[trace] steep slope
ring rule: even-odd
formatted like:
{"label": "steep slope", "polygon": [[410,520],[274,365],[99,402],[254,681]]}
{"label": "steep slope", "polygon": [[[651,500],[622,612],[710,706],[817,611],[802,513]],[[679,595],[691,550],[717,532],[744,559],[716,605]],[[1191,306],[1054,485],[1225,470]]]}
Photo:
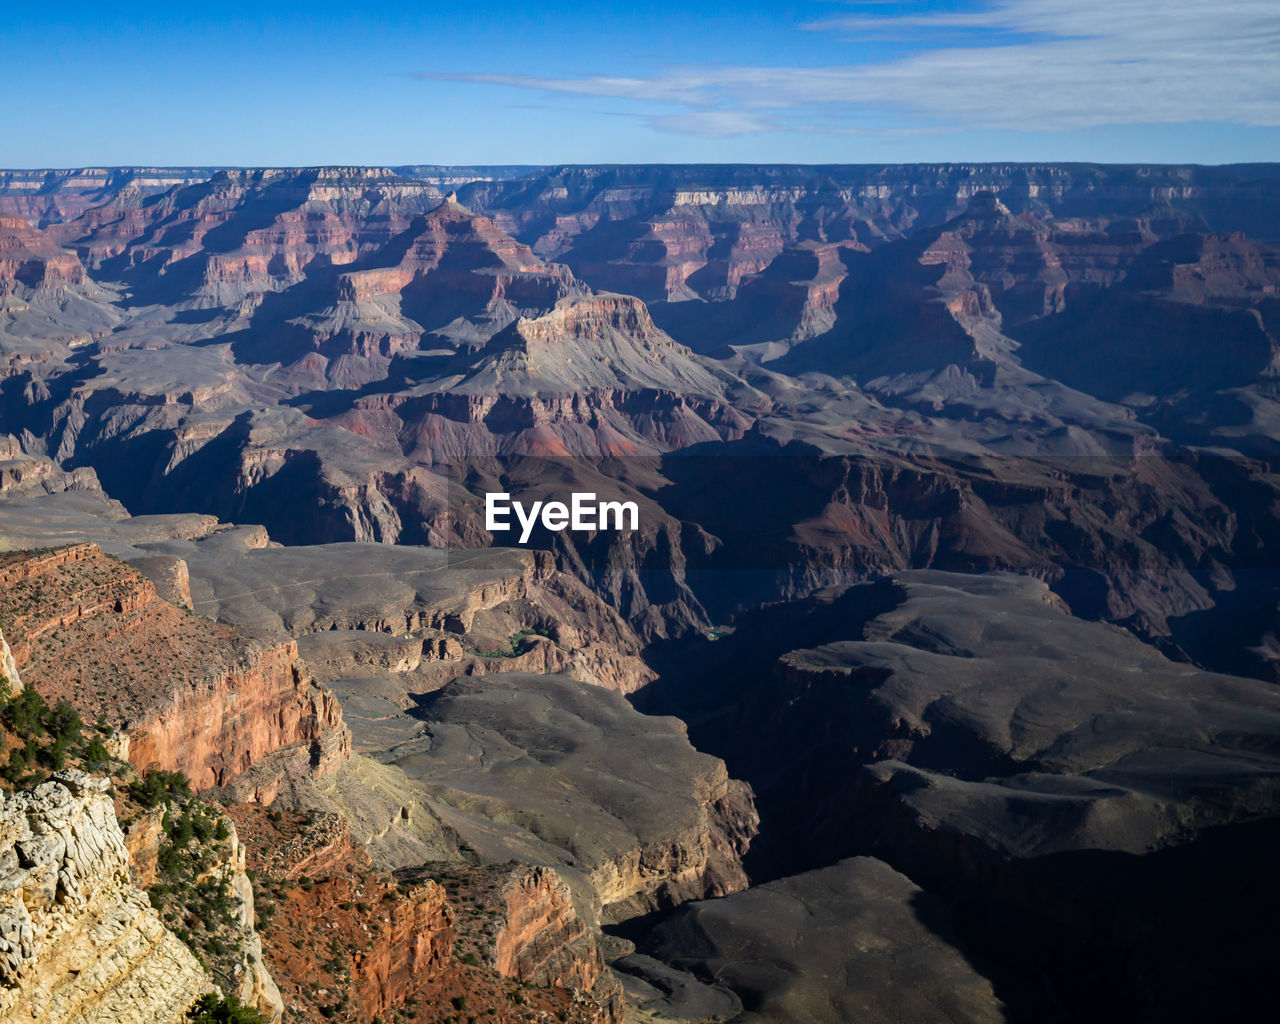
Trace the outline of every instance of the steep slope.
{"label": "steep slope", "polygon": [[212,988],[209,977],[197,959],[163,924],[143,893],[130,883],[128,853],[107,794],[108,781],[69,771],[27,793],[14,794],[0,806],[0,847],[5,865],[4,900],[0,907],[0,926],[6,946],[0,961],[0,1015],[37,1024],[180,1024],[195,999]]}
{"label": "steep slope", "polygon": [[[216,625],[160,599],[149,580],[86,543],[41,554],[5,554],[0,565],[0,611],[14,639],[14,658],[26,682],[51,700],[69,699],[86,720],[102,720],[130,734],[129,758],[141,769],[153,766],[182,771],[200,788],[229,784],[271,756],[282,772],[287,761],[297,761],[302,771],[328,772],[345,757],[349,742],[336,700],[309,678],[297,660],[296,644],[254,642],[230,627]],[[259,797],[270,801],[270,776],[255,783]]]}

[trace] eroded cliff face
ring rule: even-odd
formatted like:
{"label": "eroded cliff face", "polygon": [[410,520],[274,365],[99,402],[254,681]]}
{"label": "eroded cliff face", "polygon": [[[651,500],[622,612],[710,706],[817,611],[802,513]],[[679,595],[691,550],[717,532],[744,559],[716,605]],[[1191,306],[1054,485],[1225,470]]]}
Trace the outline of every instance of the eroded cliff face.
{"label": "eroded cliff face", "polygon": [[15,638],[13,653],[16,666],[47,700],[69,699],[86,720],[104,719],[130,736],[128,759],[141,770],[152,766],[184,772],[198,789],[231,785],[253,768],[252,792],[269,802],[275,786],[266,762],[295,765],[301,770],[321,775],[345,758],[349,745],[337,700],[311,679],[298,661],[296,644],[253,641],[234,628],[210,622],[160,599],[150,581],[89,543],[48,552],[8,554],[0,564],[0,612]]}
{"label": "eroded cliff face", "polygon": [[[327,814],[310,821],[296,814],[275,821],[257,807],[241,806],[231,808],[249,842],[249,863],[259,881],[289,895],[272,904],[262,927],[267,937],[265,957],[282,988],[282,999],[293,1019],[377,1020],[389,1012],[400,1013],[451,966],[455,916],[444,889],[433,881],[400,886],[373,871],[367,854],[352,841],[348,822],[337,814]],[[346,944],[337,958],[327,955],[335,938]]]}
{"label": "eroded cliff face", "polygon": [[561,676],[509,672],[455,680],[423,701],[413,717],[382,715],[381,734],[362,722],[356,731],[371,741],[395,742],[380,759],[401,768],[425,805],[465,844],[491,863],[537,859],[574,878],[584,911],[608,921],[619,921],[693,899],[724,895],[748,884],[741,861],[758,822],[749,787],[729,778],[723,761],[700,754],[690,745],[682,722],[639,714],[620,694]]}
{"label": "eroded cliff face", "polygon": [[171,546],[188,566],[196,611],[251,631],[284,632],[298,639],[305,662],[325,684],[355,677],[388,676],[405,696],[435,690],[456,676],[516,670],[565,672],[583,680],[623,692],[634,692],[654,677],[641,658],[641,642],[624,619],[581,582],[557,571],[549,552],[506,550],[454,552],[426,548],[359,544],[310,545],[229,551],[226,545],[196,543]]}
{"label": "eroded cliff face", "polygon": [[561,988],[579,992],[599,1005],[599,1021],[620,1022],[625,1018],[625,1005],[620,985],[608,969],[595,934],[587,928],[574,907],[570,889],[554,869],[543,866],[520,865],[513,868],[501,887],[502,923],[493,941],[493,962],[500,975],[537,986]]}
{"label": "eroded cliff face", "polygon": [[80,284],[84,279],[83,268],[75,254],[61,249],[37,229],[32,227],[21,217],[0,215],[0,284],[16,281],[34,287],[53,287],[69,284]]}
{"label": "eroded cliff face", "polygon": [[[337,699],[306,677],[297,661],[297,644],[290,642],[261,651],[194,693],[175,692],[171,705],[143,720],[131,730],[130,759],[136,765],[183,770],[198,788],[232,785],[238,777],[261,763],[264,757],[293,747],[300,757],[305,750],[306,763],[316,774],[324,774],[344,759],[349,749]],[[263,802],[269,802],[268,793],[261,792]]]}
{"label": "eroded cliff face", "polygon": [[144,894],[130,881],[128,852],[107,793],[109,782],[77,772],[64,772],[30,792],[14,794],[0,806],[0,1017],[38,1024],[177,1024],[197,997],[212,988],[210,979],[192,953],[166,928]]}
{"label": "eroded cliff face", "polygon": [[741,861],[758,831],[759,817],[749,785],[730,777],[723,761],[706,758],[692,779],[692,798],[698,810],[684,827],[677,827],[673,817],[671,832],[640,843],[593,871],[590,878],[602,904],[602,918],[617,923],[635,915],[676,906],[689,900],[721,897],[747,888],[749,882]]}
{"label": "eroded cliff face", "polygon": [[8,692],[12,695],[21,691],[23,686],[17,666],[8,643],[1,631],[0,633],[0,685],[8,686]]}

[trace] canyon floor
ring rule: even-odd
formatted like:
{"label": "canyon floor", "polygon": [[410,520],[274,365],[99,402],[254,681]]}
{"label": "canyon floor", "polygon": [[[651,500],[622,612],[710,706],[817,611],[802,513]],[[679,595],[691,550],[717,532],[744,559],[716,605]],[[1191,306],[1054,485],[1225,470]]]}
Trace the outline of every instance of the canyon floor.
{"label": "canyon floor", "polygon": [[[848,167],[107,169],[0,173],[0,664],[9,689],[0,709],[0,1018],[52,1024],[175,1024],[205,991],[236,997],[271,1021],[1042,1022],[1252,1019],[1270,1000],[1280,807],[1280,171],[1274,166],[909,165]],[[486,493],[531,503],[583,492],[637,506],[637,529],[533,530],[527,544],[488,528]]]}

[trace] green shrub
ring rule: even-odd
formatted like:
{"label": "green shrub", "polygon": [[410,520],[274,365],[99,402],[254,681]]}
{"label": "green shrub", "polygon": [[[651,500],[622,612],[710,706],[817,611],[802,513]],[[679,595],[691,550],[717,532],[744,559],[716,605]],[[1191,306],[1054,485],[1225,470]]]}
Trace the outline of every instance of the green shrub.
{"label": "green shrub", "polygon": [[63,739],[67,745],[79,742],[83,731],[83,724],[77,711],[71,703],[64,699],[59,702],[54,708],[46,713],[44,723],[47,732],[56,739]]}
{"label": "green shrub", "polygon": [[212,994],[206,994],[200,998],[188,1013],[188,1018],[191,1024],[267,1024],[266,1018],[256,1010],[246,1006],[235,996],[219,997]]}
{"label": "green shrub", "polygon": [[0,719],[8,730],[22,737],[42,736],[46,733],[45,722],[49,710],[43,699],[33,687],[27,687],[9,700],[0,713]]}
{"label": "green shrub", "polygon": [[129,788],[130,795],[143,806],[148,808],[155,807],[163,803],[168,804],[177,798],[190,798],[192,794],[190,782],[181,771],[148,770],[143,778],[132,783]]}

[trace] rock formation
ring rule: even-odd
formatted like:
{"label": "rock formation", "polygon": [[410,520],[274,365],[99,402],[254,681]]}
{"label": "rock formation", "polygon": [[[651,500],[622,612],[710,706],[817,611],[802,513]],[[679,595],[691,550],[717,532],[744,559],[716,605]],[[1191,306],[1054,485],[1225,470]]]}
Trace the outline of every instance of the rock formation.
{"label": "rock formation", "polygon": [[[626,947],[601,921],[641,943],[622,966],[640,1013],[678,1018],[876,1016],[894,993],[916,1018],[1011,1019],[1247,1019],[1275,949],[1239,924],[1276,913],[1265,853],[1276,844],[1280,659],[1280,483],[1272,465],[1280,446],[1280,178],[1272,166],[915,165],[0,171],[0,623],[23,683],[127,730],[134,763],[179,768],[226,799],[249,800],[238,839],[290,851],[254,904],[279,909],[264,950],[290,1012],[316,1022],[549,1015],[602,1022],[620,1011],[603,963]],[[500,489],[525,502],[587,491],[637,502],[642,524],[633,531],[535,531],[524,551],[484,523],[483,495]],[[140,881],[167,848],[163,825],[139,814],[127,837]],[[271,1003],[250,958],[239,962],[250,999]],[[799,918],[818,941],[778,941]]]}
{"label": "rock formation", "polygon": [[[308,820],[287,813],[275,821],[258,807],[241,806],[232,809],[252,845],[251,863],[260,887],[277,895],[263,905],[268,958],[282,985],[291,1016],[309,1020],[372,1021],[390,1015],[425,1022],[456,1013],[459,1008],[503,1022],[520,1018],[520,1006],[531,1005],[580,1024],[622,1021],[617,987],[606,969],[592,934],[577,917],[567,889],[550,870],[522,867],[415,869],[401,872],[396,882],[373,871],[364,852],[351,840],[346,821],[333,813]],[[344,955],[330,956],[336,938]]]}
{"label": "rock formation", "polygon": [[31,1021],[35,1024],[180,1024],[196,997],[212,988],[207,974],[189,950],[164,926],[144,895],[130,882],[127,850],[106,791],[109,782],[68,771],[30,792],[9,796],[0,812],[0,860],[4,864],[3,902],[0,906],[0,1012],[6,1019]]}
{"label": "rock formation", "polygon": [[598,936],[580,919],[569,887],[554,869],[543,866],[513,865],[501,877],[494,902],[501,923],[490,941],[491,962],[500,975],[531,986],[571,991],[581,1001],[598,1006],[593,1019],[620,1024],[625,1018],[625,1005],[620,985],[606,965]]}
{"label": "rock formation", "polygon": [[195,611],[254,632],[282,632],[298,640],[309,664],[328,682],[382,674],[384,668],[404,695],[427,692],[459,675],[531,669],[558,671],[623,692],[633,692],[653,677],[639,658],[641,643],[621,616],[580,582],[557,571],[547,552],[508,549],[451,553],[435,549],[346,544],[243,548],[230,535],[207,542],[157,544],[150,548],[180,559],[187,568]]}
{"label": "rock formation", "polygon": [[[1053,936],[1053,949],[1090,948],[1051,971],[1054,992],[1080,1013],[1070,978],[1087,968],[1122,1012],[1179,1013],[1194,986],[1173,980],[1200,961],[1254,963],[1254,945],[1245,938],[1216,946],[1205,937],[1242,915],[1266,868],[1240,851],[1262,840],[1251,833],[1276,815],[1280,771],[1270,745],[1280,707],[1271,684],[1211,673],[1167,658],[1119,628],[1072,618],[1046,584],[1026,577],[908,572],[877,584],[829,591],[789,609],[770,609],[768,636],[748,618],[737,633],[708,645],[708,663],[732,680],[730,696],[691,658],[679,678],[707,680],[702,693],[673,684],[656,705],[696,720],[694,742],[721,755],[758,790],[763,839],[752,866],[756,875],[789,875],[854,853],[873,853],[960,908],[978,942],[1010,970],[999,979],[1030,1007],[1042,1000],[1016,979],[1039,955],[1019,952],[1015,934]],[[1232,880],[1193,900],[1160,902],[1165,885],[1186,885],[1230,860]],[[1246,1006],[1258,997],[1257,974],[1245,972],[1231,1003]],[[1196,988],[1201,1009],[1214,998]]]}
{"label": "rock formation", "polygon": [[[734,1020],[782,1022],[906,1021],[919,1022],[1003,1022],[1006,1012],[991,988],[955,947],[955,937],[943,904],[879,860],[855,857],[827,868],[760,885],[718,901],[687,904],[658,928],[645,948],[663,960],[693,970],[740,998],[743,1008]],[[621,968],[638,971],[630,985],[638,996],[648,987],[654,1010],[669,1005],[643,977],[661,978],[647,956],[625,958]]]}
{"label": "rock formation", "polygon": [[0,495],[12,496],[79,491],[100,494],[101,490],[96,474],[90,468],[78,468],[68,472],[46,456],[32,456],[24,452],[16,437],[0,437]]}
{"label": "rock formation", "polygon": [[[416,715],[426,723],[419,736],[408,735],[388,753],[410,778],[423,782],[432,795],[431,808],[466,842],[487,860],[499,863],[512,857],[563,865],[562,872],[583,879],[595,910],[611,921],[674,905],[686,899],[726,894],[746,886],[740,860],[757,828],[750,790],[729,777],[722,762],[694,752],[677,722],[638,716],[618,694],[554,675],[503,674],[456,681],[424,699]],[[477,760],[472,750],[492,752]]]}
{"label": "rock formation", "polygon": [[10,695],[16,694],[22,690],[23,684],[10,648],[1,631],[0,633],[0,679]]}
{"label": "rock formation", "polygon": [[[14,658],[20,671],[48,700],[69,699],[89,722],[101,718],[130,735],[129,756],[139,768],[154,766],[184,772],[198,788],[229,784],[270,755],[291,754],[312,772],[328,771],[346,755],[347,739],[336,700],[307,676],[297,660],[296,644],[253,642],[231,627],[219,626],[159,599],[151,582],[89,543],[40,554],[8,554],[0,565],[0,608],[15,638]],[[256,781],[260,798],[269,799],[270,781]]]}

